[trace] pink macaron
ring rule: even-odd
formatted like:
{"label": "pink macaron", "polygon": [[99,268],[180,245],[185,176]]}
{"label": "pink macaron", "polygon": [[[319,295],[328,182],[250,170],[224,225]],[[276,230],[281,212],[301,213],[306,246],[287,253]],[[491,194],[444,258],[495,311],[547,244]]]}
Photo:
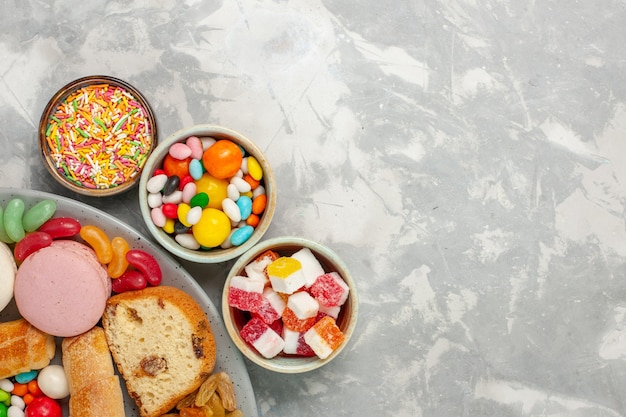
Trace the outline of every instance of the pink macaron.
{"label": "pink macaron", "polygon": [[67,337],[78,335],[88,330],[98,323],[104,310],[106,301],[111,294],[111,283],[105,267],[98,260],[94,251],[89,247],[79,242],[68,240],[56,240],[49,246],[35,252],[26,258],[19,268],[16,276],[14,294],[16,304],[21,315],[34,326],[43,331],[54,336]]}

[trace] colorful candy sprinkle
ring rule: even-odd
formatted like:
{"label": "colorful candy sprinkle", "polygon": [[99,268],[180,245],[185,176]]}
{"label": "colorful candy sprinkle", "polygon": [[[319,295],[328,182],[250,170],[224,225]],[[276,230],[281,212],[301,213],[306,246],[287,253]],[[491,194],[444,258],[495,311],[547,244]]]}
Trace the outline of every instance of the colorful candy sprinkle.
{"label": "colorful candy sprinkle", "polygon": [[79,186],[94,189],[107,189],[121,185],[138,174],[143,166],[153,143],[151,128],[146,111],[134,96],[124,88],[107,84],[98,84],[80,88],[65,99],[50,117],[46,130],[46,140],[50,155],[58,171],[70,181]]}

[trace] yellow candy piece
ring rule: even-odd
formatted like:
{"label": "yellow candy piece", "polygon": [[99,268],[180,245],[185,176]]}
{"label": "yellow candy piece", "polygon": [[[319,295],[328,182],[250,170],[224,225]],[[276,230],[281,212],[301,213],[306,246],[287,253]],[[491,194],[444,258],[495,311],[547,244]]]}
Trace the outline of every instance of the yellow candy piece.
{"label": "yellow candy piece", "polygon": [[204,192],[209,196],[208,208],[221,209],[222,202],[228,195],[227,188],[229,184],[228,180],[216,178],[206,172],[201,178],[196,181],[197,193]]}
{"label": "yellow candy piece", "polygon": [[258,181],[262,179],[263,175],[263,171],[261,166],[257,160],[252,156],[248,156],[247,160],[248,164],[247,163],[248,171],[249,175],[254,179]]}
{"label": "yellow candy piece", "polygon": [[280,257],[267,266],[267,274],[271,277],[285,279],[302,269],[302,265],[297,259],[289,257]]}
{"label": "yellow candy piece", "polygon": [[187,219],[187,215],[189,212],[191,208],[188,204],[184,203],[180,203],[177,208],[177,215],[178,219],[184,226],[189,227],[192,225],[188,223]]}
{"label": "yellow candy piece", "polygon": [[229,218],[223,211],[212,208],[206,208],[202,211],[202,215],[198,223],[192,226],[192,232],[194,237],[201,246],[211,248],[216,247],[223,243],[229,235],[231,230],[231,226]]}
{"label": "yellow candy piece", "polygon": [[169,217],[166,221],[165,225],[162,228],[162,229],[165,233],[170,234],[174,233],[174,229],[175,223],[173,219],[169,219]]}

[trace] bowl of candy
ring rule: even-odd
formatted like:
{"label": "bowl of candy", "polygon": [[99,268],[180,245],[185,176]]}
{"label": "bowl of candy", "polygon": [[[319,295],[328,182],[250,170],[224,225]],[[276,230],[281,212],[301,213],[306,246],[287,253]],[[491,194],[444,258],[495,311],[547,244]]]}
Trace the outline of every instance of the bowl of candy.
{"label": "bowl of candy", "polygon": [[139,196],[141,214],[152,236],[166,249],[175,256],[197,263],[220,263],[236,258],[254,246],[267,230],[272,220],[276,204],[276,185],[272,169],[267,159],[254,142],[236,131],[219,126],[204,124],[181,129],[162,140],[147,160],[140,179]]}
{"label": "bowl of candy", "polygon": [[301,373],[311,371],[325,365],[337,357],[346,346],[355,329],[359,307],[355,283],[347,267],[334,251],[318,243],[306,239],[294,237],[279,237],[263,241],[241,256],[232,267],[225,282],[222,297],[222,314],[228,334],[244,356],[263,368],[280,373]]}
{"label": "bowl of candy", "polygon": [[83,195],[101,197],[119,194],[129,190],[138,183],[145,162],[157,143],[157,125],[152,110],[144,96],[135,87],[124,81],[110,76],[89,76],[72,81],[60,89],[50,100],[45,108],[39,123],[39,147],[45,166],[56,181],[68,189]]}

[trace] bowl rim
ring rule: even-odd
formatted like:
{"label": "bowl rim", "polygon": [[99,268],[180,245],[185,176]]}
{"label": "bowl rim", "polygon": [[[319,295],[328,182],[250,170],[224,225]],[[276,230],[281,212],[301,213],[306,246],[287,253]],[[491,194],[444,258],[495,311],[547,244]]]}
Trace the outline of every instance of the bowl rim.
{"label": "bowl rim", "polygon": [[[289,374],[302,373],[312,371],[325,365],[339,355],[348,344],[354,333],[358,319],[359,307],[359,300],[355,281],[346,264],[333,250],[326,246],[312,240],[300,237],[290,236],[283,236],[266,239],[256,245],[237,260],[230,269],[224,284],[221,301],[222,315],[226,329],[234,344],[246,358],[261,367],[274,372]],[[251,348],[241,337],[233,322],[231,314],[232,307],[228,306],[228,285],[231,279],[251,261],[264,252],[278,246],[307,247],[314,253],[318,253],[331,260],[335,267],[335,271],[339,273],[349,288],[350,292],[346,303],[350,303],[351,315],[344,332],[345,338],[344,342],[325,359],[321,359],[317,356],[309,357],[286,357],[266,359]]]}
{"label": "bowl rim", "polygon": [[[76,90],[97,83],[106,83],[118,86],[130,92],[141,105],[145,111],[145,116],[151,128],[152,145],[150,153],[158,146],[158,130],[157,121],[152,108],[146,98],[136,87],[121,79],[106,75],[89,75],[70,81],[58,90],[50,99],[46,105],[40,119],[38,135],[39,151],[47,170],[58,183],[76,193],[88,196],[105,197],[119,194],[128,191],[139,182],[140,175],[136,175],[132,180],[111,188],[94,189],[78,186],[60,174],[49,157],[49,151],[46,139],[46,131],[50,117],[58,105]],[[142,167],[139,174],[143,171]]]}
{"label": "bowl rim", "polygon": [[[171,253],[181,258],[192,262],[209,264],[225,262],[237,258],[257,244],[269,227],[273,218],[277,201],[276,182],[270,163],[262,151],[254,142],[244,135],[232,129],[213,124],[198,124],[177,130],[161,140],[148,158],[142,171],[139,183],[139,199],[141,214],[150,233],[163,247]],[[203,251],[188,249],[180,245],[160,228],[152,222],[150,214],[151,210],[147,202],[147,183],[155,169],[159,167],[163,157],[158,155],[166,153],[171,144],[181,141],[191,136],[225,138],[230,138],[239,144],[245,147],[247,152],[254,155],[263,168],[263,180],[267,198],[266,208],[252,236],[240,246],[236,246],[226,249],[215,249],[207,251]]]}

